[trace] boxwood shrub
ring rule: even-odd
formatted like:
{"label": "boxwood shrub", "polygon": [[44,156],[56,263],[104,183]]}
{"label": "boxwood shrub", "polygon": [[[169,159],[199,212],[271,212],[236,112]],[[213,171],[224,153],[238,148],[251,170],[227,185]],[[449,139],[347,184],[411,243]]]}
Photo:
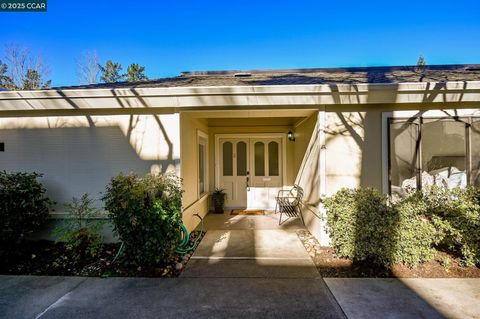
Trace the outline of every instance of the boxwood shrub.
{"label": "boxwood shrub", "polygon": [[438,233],[438,248],[460,257],[463,264],[467,266],[480,265],[480,189],[472,187],[461,189],[458,188],[450,190],[437,187],[432,187],[422,193],[423,200],[429,208],[427,212]]}
{"label": "boxwood shrub", "polygon": [[141,266],[152,266],[166,262],[173,254],[178,244],[180,234],[179,225],[181,218],[181,198],[182,192],[180,179],[173,174],[148,175],[141,177],[134,173],[126,175],[121,174],[113,178],[107,186],[103,199],[107,211],[113,222],[115,232],[124,244],[124,253],[127,260]]}
{"label": "boxwood shrub", "polygon": [[53,202],[45,195],[46,190],[38,180],[42,175],[37,173],[13,172],[0,171],[0,178],[0,246],[5,248],[12,244],[19,244],[29,235],[40,228],[46,222],[49,215],[49,211]]}
{"label": "boxwood shrub", "polygon": [[426,207],[422,206],[421,198],[413,196],[395,205],[390,205],[387,197],[381,194],[377,190],[370,188],[361,188],[359,189],[342,189],[334,195],[324,199],[324,205],[328,217],[326,225],[333,246],[339,256],[349,258],[356,262],[363,261],[386,267],[398,263],[413,265],[420,262],[432,259],[436,253],[433,247],[436,231],[426,216]]}
{"label": "boxwood shrub", "polygon": [[445,251],[459,258],[465,266],[480,266],[480,189],[473,187],[462,189],[458,188],[450,190],[434,186],[420,191],[411,191],[394,203],[374,189],[342,189],[334,195],[323,200],[328,217],[326,227],[338,256],[350,258],[355,261],[369,261],[386,267],[395,264],[413,265],[433,259],[437,250]]}
{"label": "boxwood shrub", "polygon": [[395,234],[392,238],[392,242],[394,246],[391,260],[392,264],[406,264],[411,266],[434,259],[436,252],[434,247],[439,241],[438,232],[432,223],[428,216],[429,208],[425,201],[421,192],[413,192],[408,196],[399,201],[392,206],[392,210],[399,220]]}

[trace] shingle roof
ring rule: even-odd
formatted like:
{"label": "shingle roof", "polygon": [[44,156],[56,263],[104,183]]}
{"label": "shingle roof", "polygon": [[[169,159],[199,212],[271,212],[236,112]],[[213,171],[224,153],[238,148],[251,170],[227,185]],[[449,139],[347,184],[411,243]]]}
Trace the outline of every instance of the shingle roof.
{"label": "shingle roof", "polygon": [[158,87],[223,86],[279,85],[329,84],[387,83],[424,82],[469,81],[480,81],[480,64],[459,64],[455,65],[429,65],[422,70],[415,66],[366,67],[332,68],[292,69],[268,70],[250,70],[183,72],[180,76],[169,78],[161,78],[138,82],[127,82],[107,83],[79,86],[57,87],[52,89],[78,89],[111,88]]}

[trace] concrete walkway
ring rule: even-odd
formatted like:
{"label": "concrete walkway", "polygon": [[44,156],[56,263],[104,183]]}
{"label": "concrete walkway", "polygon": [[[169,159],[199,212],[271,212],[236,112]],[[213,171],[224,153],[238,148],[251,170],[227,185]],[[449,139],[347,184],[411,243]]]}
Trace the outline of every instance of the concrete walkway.
{"label": "concrete walkway", "polygon": [[367,278],[324,278],[325,281],[341,307],[349,319],[396,318],[480,318],[480,279],[469,278],[465,279],[458,278],[450,279],[411,278],[393,279]]}
{"label": "concrete walkway", "polygon": [[318,273],[294,231],[303,226],[293,219],[279,228],[277,218],[269,214],[268,216],[236,216],[231,219],[228,215],[207,217],[207,233],[181,277],[173,279],[151,278],[106,278],[26,277],[0,276],[0,318],[106,318],[314,318],[345,318],[344,314]]}
{"label": "concrete walkway", "polygon": [[33,318],[40,319],[57,318],[61,319],[94,318],[110,319],[127,318],[344,318],[343,313],[331,296],[323,281],[319,279],[211,278],[176,278],[172,279],[152,278],[111,278],[107,279],[93,278],[63,277],[6,276],[0,276],[0,319]]}
{"label": "concrete walkway", "polygon": [[385,279],[321,278],[294,231],[303,227],[294,219],[279,227],[276,216],[269,214],[265,216],[207,216],[207,233],[181,277],[172,279],[152,278],[107,278],[0,276],[0,318],[33,318],[37,319],[56,318],[74,319],[79,318],[219,318],[351,318],[480,318],[480,279]]}
{"label": "concrete walkway", "polygon": [[267,214],[258,216],[239,215],[231,216],[227,213],[222,215],[209,214],[205,221],[207,233],[187,265],[182,277],[217,277],[240,278],[319,278],[320,276],[313,262],[296,234],[296,230],[304,228],[299,219],[295,218],[288,221],[280,226],[278,224],[278,215],[268,211]]}
{"label": "concrete walkway", "polygon": [[182,277],[253,278],[319,278],[320,276],[313,262],[296,234],[296,230],[305,229],[298,218],[290,219],[279,227],[278,222],[279,217],[272,212],[267,212],[266,215],[238,215],[232,216],[227,213],[220,215],[210,214],[206,216],[205,223],[207,233],[187,265]]}

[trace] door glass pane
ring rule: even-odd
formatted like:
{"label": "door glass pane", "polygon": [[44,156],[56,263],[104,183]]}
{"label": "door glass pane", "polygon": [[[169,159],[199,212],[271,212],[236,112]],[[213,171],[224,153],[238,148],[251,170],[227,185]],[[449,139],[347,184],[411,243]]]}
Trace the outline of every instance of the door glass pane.
{"label": "door glass pane", "polygon": [[433,185],[449,188],[459,187],[463,188],[467,186],[466,155],[466,146],[465,139],[466,127],[465,123],[451,119],[439,119],[435,120],[425,120],[422,126],[422,187],[427,187]]}
{"label": "door glass pane", "polygon": [[223,163],[223,176],[233,176],[233,146],[231,142],[226,142],[224,143],[223,144]]}
{"label": "door glass pane", "polygon": [[239,142],[236,147],[237,159],[237,176],[246,176],[247,174],[247,146],[245,142]]}
{"label": "door glass pane", "polygon": [[273,141],[268,144],[268,151],[269,171],[269,176],[279,176],[279,160],[278,143]]}
{"label": "door glass pane", "polygon": [[480,186],[480,121],[477,120],[472,123],[470,133],[471,131],[471,166],[472,170],[471,173],[471,177],[472,185]]}
{"label": "door glass pane", "polygon": [[403,194],[406,188],[417,188],[417,155],[419,147],[418,140],[418,124],[406,122],[395,122],[390,124],[389,131],[390,129],[390,170],[391,192],[393,194]]}
{"label": "door glass pane", "polygon": [[255,176],[265,176],[265,147],[263,142],[256,142],[254,145],[254,160],[255,172]]}
{"label": "door glass pane", "polygon": [[202,194],[205,192],[205,148],[204,144],[199,144],[199,193]]}

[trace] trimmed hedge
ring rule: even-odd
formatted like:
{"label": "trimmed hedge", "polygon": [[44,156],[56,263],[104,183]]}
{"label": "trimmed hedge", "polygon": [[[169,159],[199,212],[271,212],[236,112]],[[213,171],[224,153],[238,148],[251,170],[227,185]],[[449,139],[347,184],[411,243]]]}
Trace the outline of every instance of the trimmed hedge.
{"label": "trimmed hedge", "polygon": [[406,264],[411,266],[434,259],[436,252],[434,247],[438,242],[438,232],[428,217],[428,207],[425,203],[421,192],[416,192],[398,202],[392,207],[392,211],[398,216],[399,222],[394,236],[392,240],[394,247],[393,257],[391,261],[394,264]]}
{"label": "trimmed hedge", "polygon": [[442,250],[458,256],[465,265],[471,266],[480,263],[480,190],[476,188],[458,189],[448,190],[443,188],[433,187],[423,191],[410,192],[404,197],[392,204],[386,196],[371,188],[343,189],[332,196],[324,199],[324,204],[328,217],[326,227],[331,239],[332,245],[338,255],[357,261],[366,261],[387,267],[393,264],[406,264],[411,266],[434,259],[437,250]]}
{"label": "trimmed hedge", "polygon": [[40,228],[46,222],[49,215],[49,211],[53,203],[49,198],[45,196],[46,190],[38,180],[43,175],[36,173],[12,172],[0,171],[0,240],[1,246],[6,247],[10,244],[19,244],[29,235]]}
{"label": "trimmed hedge", "polygon": [[446,190],[438,187],[434,187],[423,193],[423,200],[428,204],[428,215],[438,232],[439,244],[439,248],[460,257],[463,264],[467,266],[480,265],[480,189],[472,187],[465,189],[460,189]]}
{"label": "trimmed hedge", "polygon": [[339,256],[349,258],[355,261],[366,261],[387,267],[395,263],[414,264],[431,259],[434,255],[434,251],[431,247],[435,237],[435,230],[425,219],[421,212],[415,210],[415,201],[406,202],[396,208],[389,205],[387,197],[370,188],[362,189],[342,189],[333,196],[327,198],[323,201],[327,212],[327,230],[331,238],[332,245]]}
{"label": "trimmed hedge", "polygon": [[123,175],[122,174],[113,178],[107,187],[103,200],[107,211],[114,224],[114,231],[124,244],[125,256],[129,261],[142,266],[154,266],[168,261],[177,247],[180,236],[179,225],[181,221],[181,180],[173,174],[148,175],[141,177],[135,174]]}

